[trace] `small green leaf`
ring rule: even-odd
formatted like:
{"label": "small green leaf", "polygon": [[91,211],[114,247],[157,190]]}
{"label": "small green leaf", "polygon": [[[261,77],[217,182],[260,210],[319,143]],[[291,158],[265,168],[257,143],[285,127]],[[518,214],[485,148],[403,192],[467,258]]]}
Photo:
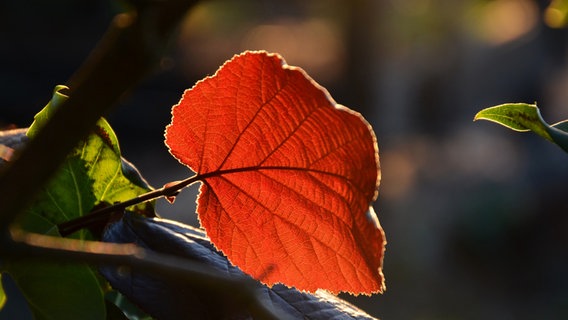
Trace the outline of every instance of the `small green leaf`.
{"label": "small green leaf", "polygon": [[548,140],[556,144],[568,153],[568,123],[563,121],[553,125],[550,125],[544,121],[537,106],[533,104],[517,103],[509,103],[487,108],[482,110],[475,115],[474,120],[486,120],[494,122],[509,128],[513,130],[522,132],[531,131]]}
{"label": "small green leaf", "polygon": [[40,128],[44,126],[57,108],[69,97],[62,92],[70,89],[63,85],[57,85],[54,90],[51,101],[38,113],[34,117],[34,122],[30,126],[26,134],[28,137],[32,137],[37,134]]}
{"label": "small green leaf", "polygon": [[488,120],[500,124],[513,130],[523,132],[531,130],[548,140],[553,141],[546,131],[546,125],[543,125],[538,108],[534,105],[519,103],[511,103],[509,104],[504,104],[484,109],[479,112],[475,115],[474,121],[479,120]]}
{"label": "small green leaf", "polygon": [[2,284],[2,275],[0,272],[0,311],[3,308],[7,300],[7,298],[4,290]]}

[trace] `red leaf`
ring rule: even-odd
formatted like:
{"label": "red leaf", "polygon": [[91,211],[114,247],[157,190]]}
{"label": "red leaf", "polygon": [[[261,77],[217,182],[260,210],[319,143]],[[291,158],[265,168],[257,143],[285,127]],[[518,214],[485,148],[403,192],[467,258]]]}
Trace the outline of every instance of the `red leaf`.
{"label": "red leaf", "polygon": [[378,150],[372,128],[359,114],[335,103],[328,93],[299,68],[287,66],[280,56],[263,52],[246,52],[225,63],[214,76],[206,78],[185,92],[180,102],[172,108],[173,121],[166,129],[166,144],[177,159],[201,176],[202,184],[198,201],[198,216],[210,239],[231,261],[245,272],[269,285],[281,283],[311,292],[321,288],[335,293],[341,291],[369,294],[385,290],[382,269],[385,239],[377,218],[369,204],[376,198],[379,179]]}

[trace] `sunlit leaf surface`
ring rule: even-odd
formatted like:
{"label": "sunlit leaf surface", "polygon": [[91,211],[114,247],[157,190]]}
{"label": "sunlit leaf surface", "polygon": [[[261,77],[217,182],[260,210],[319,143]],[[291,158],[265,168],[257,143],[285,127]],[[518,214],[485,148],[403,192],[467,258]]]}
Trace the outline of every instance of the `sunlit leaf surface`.
{"label": "sunlit leaf surface", "polygon": [[175,157],[202,177],[198,206],[198,216],[212,242],[236,265],[247,273],[269,285],[281,283],[311,292],[321,288],[334,292],[369,293],[381,292],[384,288],[382,266],[385,238],[375,213],[369,206],[376,196],[380,177],[376,139],[370,126],[359,114],[334,102],[326,90],[313,81],[303,70],[286,65],[280,56],[263,52],[246,52],[229,61],[213,76],[200,81],[191,89],[186,91],[178,105],[174,106],[172,122],[166,129],[166,143]]}

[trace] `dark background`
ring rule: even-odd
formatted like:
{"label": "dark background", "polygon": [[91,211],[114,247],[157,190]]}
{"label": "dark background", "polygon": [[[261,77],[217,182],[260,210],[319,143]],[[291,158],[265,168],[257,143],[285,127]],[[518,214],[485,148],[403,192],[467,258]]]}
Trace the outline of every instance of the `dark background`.
{"label": "dark background", "polygon": [[[474,114],[483,108],[507,102],[538,102],[545,119],[551,123],[568,118],[567,30],[551,28],[545,10],[549,1],[511,0],[480,1],[408,0],[370,0],[252,1],[205,1],[189,13],[158,69],[124,98],[108,118],[118,135],[124,156],[134,163],[154,187],[189,176],[191,172],[170,156],[163,142],[163,130],[170,120],[170,110],[186,89],[205,76],[210,75],[226,60],[247,49],[263,49],[281,53],[290,65],[300,66],[329,91],[336,101],[362,113],[374,127],[380,147],[382,177],[379,198],[374,205],[388,240],[384,271],[387,283],[387,293],[370,297],[345,297],[373,315],[386,319],[564,319],[568,317],[568,210],[567,202],[568,156],[552,144],[528,133],[520,134],[487,122],[472,122]],[[0,126],[29,126],[35,114],[49,101],[54,85],[66,83],[102,36],[114,14],[123,9],[115,1],[77,1],[3,0],[0,4]],[[158,210],[162,215],[195,224],[195,186],[181,195],[173,206],[161,201]]]}

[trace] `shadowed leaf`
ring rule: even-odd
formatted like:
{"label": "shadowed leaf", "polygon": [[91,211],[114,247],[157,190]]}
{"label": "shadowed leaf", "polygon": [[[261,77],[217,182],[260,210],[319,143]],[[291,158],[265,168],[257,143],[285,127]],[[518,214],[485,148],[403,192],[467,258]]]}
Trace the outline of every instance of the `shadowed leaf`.
{"label": "shadowed leaf", "polygon": [[[101,268],[101,272],[113,286],[158,319],[251,319],[251,313],[235,296],[239,292],[206,291],[190,282],[180,281],[173,283],[159,277],[137,272],[120,272],[120,268]],[[235,279],[241,279],[247,277],[243,272],[229,262],[209,241],[203,231],[189,226],[165,219],[146,218],[127,213],[121,220],[111,225],[106,231],[103,237],[105,241],[121,243],[134,243],[151,250],[183,257],[195,262],[201,262],[204,268],[211,269]],[[311,294],[277,284],[271,288],[259,285],[256,294],[263,304],[275,309],[282,319],[309,319],[316,320],[339,319],[375,319],[363,311],[336,297],[321,290]]]}

